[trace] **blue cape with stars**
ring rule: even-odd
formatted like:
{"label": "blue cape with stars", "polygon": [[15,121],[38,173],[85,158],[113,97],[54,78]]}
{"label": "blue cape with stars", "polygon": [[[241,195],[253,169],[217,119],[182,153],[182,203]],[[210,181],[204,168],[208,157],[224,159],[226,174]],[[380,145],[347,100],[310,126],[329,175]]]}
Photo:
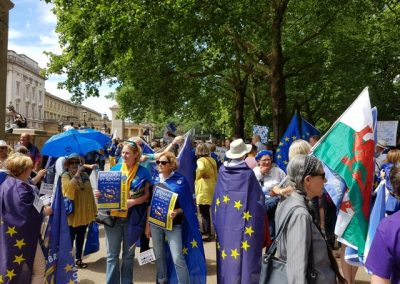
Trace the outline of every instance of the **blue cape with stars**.
{"label": "blue cape with stars", "polygon": [[[178,194],[178,201],[181,208],[183,210],[184,216],[182,224],[182,242],[183,252],[189,272],[191,284],[201,284],[206,283],[206,263],[202,239],[196,214],[197,210],[193,199],[190,187],[185,177],[176,171],[171,177],[167,179],[164,183],[168,188],[171,191]],[[168,283],[177,283],[177,278],[171,255],[169,255],[167,260],[168,266],[168,277],[169,275]],[[168,244],[166,242],[166,251],[169,252]]]}
{"label": "blue cape with stars", "polygon": [[259,283],[261,267],[261,261],[262,248],[264,240],[264,219],[265,215],[264,202],[264,195],[258,182],[252,170],[244,162],[237,165],[229,167],[223,166],[220,169],[211,210],[215,229],[217,237],[217,283],[241,283],[246,284]]}

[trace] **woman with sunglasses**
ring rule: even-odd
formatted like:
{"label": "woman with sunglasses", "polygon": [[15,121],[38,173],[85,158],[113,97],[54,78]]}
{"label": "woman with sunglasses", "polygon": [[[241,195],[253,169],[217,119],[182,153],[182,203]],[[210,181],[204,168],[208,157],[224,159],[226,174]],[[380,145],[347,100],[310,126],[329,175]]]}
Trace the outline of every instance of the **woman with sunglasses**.
{"label": "woman with sunglasses", "polygon": [[[128,284],[133,283],[134,246],[135,242],[139,239],[144,229],[147,216],[147,207],[146,203],[150,195],[149,190],[152,180],[150,173],[144,167],[139,165],[142,152],[140,147],[134,141],[127,141],[123,143],[121,158],[123,158],[123,162],[114,166],[110,171],[121,171],[127,178],[127,182],[129,190],[127,190],[127,206],[128,210],[112,210],[110,215],[115,217],[116,221],[113,227],[105,225],[105,231],[107,251],[106,283],[111,284],[119,283],[124,284]],[[122,244],[122,262],[120,266],[119,256],[121,251],[121,242]],[[100,198],[100,192],[96,190],[95,197]]]}
{"label": "woman with sunglasses", "polygon": [[282,197],[276,211],[275,219],[277,232],[293,207],[295,208],[289,220],[281,238],[278,243],[277,252],[277,256],[287,262],[287,271],[288,283],[309,283],[309,272],[313,269],[316,274],[315,283],[346,283],[339,271],[337,263],[319,228],[315,221],[315,215],[310,201],[313,198],[322,195],[325,179],[324,169],[321,162],[316,158],[312,156],[302,155],[298,155],[289,161],[287,172],[288,184],[295,190],[286,197]]}
{"label": "woman with sunglasses", "polygon": [[87,268],[87,264],[82,262],[82,252],[86,231],[89,224],[94,221],[97,213],[96,204],[94,198],[93,193],[88,174],[84,171],[84,160],[78,153],[73,153],[69,155],[64,164],[66,171],[62,176],[62,191],[64,196],[73,201],[73,211],[67,217],[70,230],[72,245],[75,243],[76,250],[75,255],[77,268]]}
{"label": "woman with sunglasses", "polygon": [[[171,152],[167,152],[162,154],[157,160],[158,169],[160,176],[160,182],[167,187],[170,191],[179,194],[174,209],[168,213],[173,220],[173,226],[171,231],[146,222],[146,233],[147,237],[152,237],[153,243],[153,247],[156,258],[157,276],[158,283],[205,283],[206,279],[206,267],[204,253],[198,221],[195,214],[196,210],[191,194],[189,185],[185,177],[176,172],[178,165],[175,155]],[[165,248],[166,238],[172,257],[167,258]],[[177,279],[170,278],[175,276]],[[173,265],[169,264],[173,261]],[[173,268],[176,273],[173,273]],[[187,261],[190,259],[194,261]]]}

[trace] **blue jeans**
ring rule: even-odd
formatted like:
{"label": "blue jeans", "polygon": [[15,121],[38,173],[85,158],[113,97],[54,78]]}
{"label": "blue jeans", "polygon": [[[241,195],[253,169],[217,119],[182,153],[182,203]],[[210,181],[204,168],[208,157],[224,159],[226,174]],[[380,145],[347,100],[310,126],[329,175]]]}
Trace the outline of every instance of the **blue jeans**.
{"label": "blue jeans", "polygon": [[[134,249],[130,250],[128,244],[128,224],[126,218],[117,218],[116,222],[114,227],[104,226],[106,239],[107,253],[106,284],[129,284],[133,283],[133,275],[134,253]],[[121,272],[120,270],[119,257],[121,249],[121,242],[122,244],[122,259]]]}
{"label": "blue jeans", "polygon": [[153,248],[155,255],[156,259],[157,275],[158,282],[167,282],[168,280],[167,267],[164,242],[166,236],[168,242],[178,279],[178,283],[185,284],[189,284],[190,282],[189,274],[188,270],[182,251],[182,230],[181,225],[174,225],[172,231],[165,230],[161,228],[151,224],[151,231],[153,243]]}

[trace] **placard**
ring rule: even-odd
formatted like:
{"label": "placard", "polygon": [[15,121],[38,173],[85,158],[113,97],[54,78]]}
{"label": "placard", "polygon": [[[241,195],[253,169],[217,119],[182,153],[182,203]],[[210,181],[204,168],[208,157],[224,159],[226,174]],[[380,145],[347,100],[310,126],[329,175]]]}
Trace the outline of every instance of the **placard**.
{"label": "placard", "polygon": [[388,146],[396,146],[397,144],[396,137],[398,125],[398,121],[378,121],[377,126],[377,139],[386,141]]}
{"label": "placard", "polygon": [[53,189],[54,185],[49,183],[42,182],[40,188],[39,196],[40,195],[47,195],[52,196],[53,192]]}
{"label": "placard", "polygon": [[97,201],[97,206],[98,210],[127,210],[127,174],[119,171],[110,171],[106,172],[101,170],[98,174],[98,189],[101,194]]}
{"label": "placard", "polygon": [[150,248],[150,249],[140,253],[138,260],[140,266],[141,266],[148,263],[152,262],[156,260],[155,255],[153,249]]}
{"label": "placard", "polygon": [[261,139],[261,142],[265,144],[268,142],[268,138],[269,128],[266,126],[257,125],[253,125],[253,135],[259,135]]}
{"label": "placard", "polygon": [[153,196],[151,201],[149,218],[149,222],[160,227],[168,230],[172,230],[173,223],[173,219],[169,215],[169,211],[174,210],[175,205],[178,195],[178,194],[171,191],[165,186],[160,184],[156,186],[153,192]]}

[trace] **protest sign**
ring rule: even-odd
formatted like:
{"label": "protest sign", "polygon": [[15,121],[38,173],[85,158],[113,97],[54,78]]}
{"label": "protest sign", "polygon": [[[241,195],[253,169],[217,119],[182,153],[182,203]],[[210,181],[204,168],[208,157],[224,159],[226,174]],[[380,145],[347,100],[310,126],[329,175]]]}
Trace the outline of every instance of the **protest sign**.
{"label": "protest sign", "polygon": [[179,195],[169,190],[166,186],[161,185],[157,185],[154,191],[150,207],[149,222],[158,226],[164,228],[168,230],[172,230],[173,221],[171,217],[169,216],[168,212],[174,210],[175,204],[178,196]]}
{"label": "protest sign", "polygon": [[111,171],[107,172],[101,171],[98,174],[98,189],[101,194],[97,201],[98,210],[111,210],[109,209],[118,210],[126,210],[127,187],[126,183],[127,177],[123,172],[117,171]]}

